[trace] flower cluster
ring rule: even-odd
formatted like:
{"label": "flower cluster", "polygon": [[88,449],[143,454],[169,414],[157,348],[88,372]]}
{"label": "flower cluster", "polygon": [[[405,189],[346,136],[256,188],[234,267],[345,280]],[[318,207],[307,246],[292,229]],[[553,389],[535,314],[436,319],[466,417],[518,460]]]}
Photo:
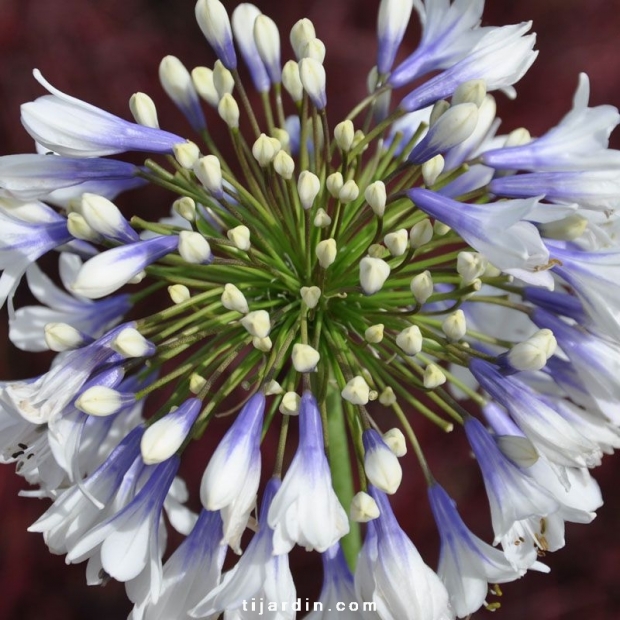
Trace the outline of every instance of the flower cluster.
{"label": "flower cluster", "polygon": [[[289,35],[295,60],[283,62],[278,26],[251,3],[238,4],[230,17],[220,0],[197,0],[195,19],[218,58],[214,67],[187,68],[170,55],[158,67],[162,86],[190,124],[195,142],[160,129],[155,102],[143,92],[130,97],[131,123],[59,91],[36,70],[34,76],[49,93],[21,107],[21,120],[38,153],[0,156],[0,302],[8,307],[11,342],[24,350],[57,352],[48,373],[0,385],[0,457],[36,488],[28,493],[53,502],[29,530],[42,533],[50,550],[72,563],[85,561],[88,584],[120,580],[134,605],[130,620],[259,617],[246,603],[255,598],[275,604],[263,614],[273,620],[293,619],[296,590],[287,555],[295,545],[323,554],[324,585],[312,619],[449,620],[496,606],[497,585],[520,578],[529,570],[548,571],[539,557],[563,547],[565,522],[590,523],[603,500],[589,470],[620,445],[620,251],[616,238],[620,200],[620,152],[609,149],[609,135],[620,119],[613,106],[589,107],[589,78],[581,74],[572,108],[556,126],[535,139],[523,128],[502,136],[493,91],[514,97],[516,84],[537,57],[530,23],[481,27],[483,0],[382,0],[379,7],[377,65],[369,72],[369,95],[330,130],[324,44],[307,18],[296,22]],[[462,431],[464,449],[473,453],[487,492],[494,538],[492,546],[472,533],[428,464],[413,428],[426,421],[444,432]],[[427,565],[394,516],[388,497],[417,478],[398,463],[409,447],[416,453],[442,545],[436,572]],[[198,515],[184,506],[190,493],[177,473],[184,451],[208,434],[218,415],[230,416],[228,431],[205,461]],[[175,194],[171,218],[127,218],[113,202],[118,195],[150,182]],[[414,8],[423,27],[418,49],[397,65],[397,52]],[[264,478],[261,445],[266,433],[279,435],[277,454]],[[230,158],[209,133],[207,119],[228,126]],[[165,560],[165,519],[186,538]],[[39,304],[15,308],[14,294],[23,279]],[[41,269],[38,259],[56,252],[61,285]],[[132,150],[161,157],[138,166],[114,157]],[[293,460],[287,458],[290,426],[299,429]],[[241,60],[256,92],[248,93],[239,71]],[[222,568],[229,552],[240,556],[230,571]]]}

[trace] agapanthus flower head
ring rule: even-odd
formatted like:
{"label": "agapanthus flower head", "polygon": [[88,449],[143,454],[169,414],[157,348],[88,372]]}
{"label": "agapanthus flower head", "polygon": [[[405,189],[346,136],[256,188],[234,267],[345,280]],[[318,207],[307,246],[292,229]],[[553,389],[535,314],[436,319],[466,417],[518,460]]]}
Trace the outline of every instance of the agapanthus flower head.
{"label": "agapanthus flower head", "polygon": [[[0,303],[8,302],[11,341],[24,350],[56,353],[49,370],[40,376],[0,383],[0,462],[11,463],[34,488],[28,493],[54,502],[31,529],[42,532],[53,553],[66,553],[68,562],[87,561],[87,582],[124,581],[134,620],[204,617],[294,619],[296,586],[287,555],[296,545],[323,557],[323,590],[308,618],[360,617],[387,620],[451,620],[497,604],[486,600],[488,584],[510,582],[530,570],[547,571],[537,557],[565,545],[565,522],[589,523],[603,500],[589,470],[620,446],[618,369],[620,330],[618,223],[618,152],[609,148],[609,136],[619,119],[616,107],[588,105],[589,81],[582,75],[572,110],[556,126],[534,140],[525,128],[498,136],[503,93],[514,96],[514,87],[536,58],[531,23],[482,27],[483,0],[382,0],[379,7],[377,66],[369,70],[368,94],[345,118],[333,118],[334,79],[324,63],[329,47],[307,17],[296,22],[289,33],[253,4],[241,3],[231,13],[221,0],[197,0],[195,18],[218,59],[212,66],[190,67],[167,55],[158,69],[164,91],[189,122],[187,137],[169,133],[153,99],[138,91],[129,100],[132,123],[55,89],[35,70],[35,76],[50,93],[22,106],[22,121],[39,152],[0,157]],[[435,477],[415,430],[424,422],[459,435],[463,452],[473,451],[489,500],[496,549],[472,533]],[[442,546],[437,573],[426,563],[399,523],[386,496],[403,497],[424,478]],[[116,195],[147,183],[171,191],[171,215],[137,216]],[[191,492],[176,475],[188,449],[204,461],[199,516],[184,506]],[[419,47],[400,63],[397,53],[414,8],[423,25]],[[187,538],[164,557],[168,524]],[[37,303],[15,308],[16,289],[27,284]],[[125,162],[127,150],[151,154],[142,166]],[[246,65],[256,92],[246,89],[236,53]],[[58,280],[46,270],[57,261],[39,261],[47,253],[58,253]],[[239,556],[231,569],[220,574],[229,547]],[[420,471],[398,460],[413,453]]]}

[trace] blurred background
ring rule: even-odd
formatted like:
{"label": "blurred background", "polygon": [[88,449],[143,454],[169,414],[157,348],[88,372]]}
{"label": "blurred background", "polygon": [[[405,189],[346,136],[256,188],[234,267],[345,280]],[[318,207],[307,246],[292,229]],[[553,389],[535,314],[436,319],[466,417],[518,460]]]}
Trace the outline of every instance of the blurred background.
{"label": "blurred background", "polygon": [[[44,93],[30,73],[36,66],[55,87],[128,119],[128,99],[134,91],[148,92],[157,102],[161,126],[191,138],[187,125],[164,95],[157,78],[158,61],[167,54],[177,55],[187,66],[212,65],[215,59],[194,21],[194,0],[0,0],[0,147],[2,154],[32,151],[32,142],[19,124],[19,105]],[[502,133],[524,125],[536,136],[552,126],[569,110],[579,71],[586,71],[591,79],[591,104],[620,104],[620,57],[617,42],[620,31],[620,0],[488,0],[483,23],[496,26],[533,19],[540,57],[517,87],[519,95],[513,102],[498,94],[498,114],[503,120]],[[7,467],[0,470],[0,620],[113,620],[125,618],[130,609],[122,586],[113,582],[102,588],[87,588],[83,565],[65,566],[63,557],[50,556],[40,535],[25,532],[47,507],[49,502],[16,497],[25,484]],[[518,582],[505,585],[500,616],[505,620],[529,617],[539,620],[614,620],[620,617],[620,526],[619,463],[610,456],[595,473],[606,501],[591,526],[567,524],[567,548],[543,559],[551,568],[551,575],[530,574]],[[287,33],[296,19],[310,17],[327,48],[328,112],[333,126],[365,93],[366,74],[374,62],[377,0],[256,0],[258,7],[278,22],[284,46],[283,59],[291,57]],[[491,539],[488,506],[480,478],[460,432],[446,437],[417,419],[416,427],[437,477],[457,500],[463,516],[476,533]],[[406,461],[407,480],[393,502],[400,521],[431,566],[436,566],[438,541],[426,499],[423,480],[413,459]],[[45,371],[50,358],[18,351],[7,342],[5,312],[0,323],[0,375],[3,380],[30,377]],[[320,588],[321,573],[317,555],[297,550],[293,555],[299,596],[315,600]],[[127,214],[137,209],[164,215],[170,207],[170,195],[150,190],[123,198]],[[193,450],[184,464],[184,476],[195,496],[205,462],[205,450]],[[210,128],[217,140],[228,140],[215,113],[209,110]],[[401,52],[403,56],[416,46],[418,27],[414,22]],[[475,618],[484,618],[490,612],[482,611]],[[230,10],[238,3],[225,1]],[[620,145],[617,135],[612,144]]]}

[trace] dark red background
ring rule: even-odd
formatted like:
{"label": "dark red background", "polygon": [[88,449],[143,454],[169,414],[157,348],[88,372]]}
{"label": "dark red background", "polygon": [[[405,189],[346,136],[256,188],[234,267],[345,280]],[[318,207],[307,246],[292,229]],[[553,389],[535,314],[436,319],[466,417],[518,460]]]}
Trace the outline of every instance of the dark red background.
{"label": "dark red background", "polygon": [[[213,64],[214,58],[193,19],[194,0],[0,0],[0,141],[2,153],[30,152],[32,143],[19,124],[19,104],[43,93],[31,76],[31,69],[37,66],[54,86],[126,118],[128,97],[137,90],[148,92],[157,100],[162,126],[188,136],[186,122],[176,114],[157,82],[157,65],[164,54],[178,55],[189,67]],[[535,134],[549,128],[568,109],[579,71],[588,72],[592,82],[592,103],[620,104],[620,61],[617,44],[620,27],[620,2],[613,0],[523,0],[517,2],[489,0],[484,23],[497,25],[533,19],[541,57],[518,86],[519,96],[513,103],[498,95],[500,113],[507,131],[523,124]],[[62,558],[49,555],[40,536],[24,531],[47,507],[47,502],[16,497],[23,482],[5,467],[0,472],[0,620],[90,620],[124,618],[130,609],[121,586],[113,583],[104,588],[86,588],[83,565],[66,567]],[[618,464],[611,456],[595,474],[602,486],[606,502],[593,525],[567,527],[568,547],[547,558],[552,575],[531,574],[517,583],[506,586],[501,618],[514,620],[530,617],[540,620],[613,620],[620,616],[619,576],[620,558],[620,497],[617,479]],[[327,48],[328,110],[334,123],[364,94],[365,77],[375,54],[374,24],[378,2],[374,0],[310,0],[286,2],[274,0],[256,3],[278,22],[285,42],[291,25],[303,15],[313,20]],[[460,433],[445,437],[419,420],[415,421],[436,475],[458,501],[463,515],[475,531],[490,538],[486,496]],[[436,535],[424,495],[424,485],[415,463],[409,458],[405,483],[394,501],[401,521],[430,564],[435,566],[437,551]],[[20,379],[43,371],[46,361],[40,356],[27,355],[5,345],[1,378]],[[321,574],[315,556],[299,551],[294,553],[300,596],[315,597]],[[126,199],[124,204],[155,214],[166,211],[170,196],[151,191]],[[186,475],[194,492],[205,464],[203,450],[190,452]],[[211,130],[217,137],[219,123],[212,111],[209,117]],[[415,46],[417,26],[413,25],[406,46]],[[286,42],[284,59],[291,55]],[[6,341],[4,321],[0,332]]]}

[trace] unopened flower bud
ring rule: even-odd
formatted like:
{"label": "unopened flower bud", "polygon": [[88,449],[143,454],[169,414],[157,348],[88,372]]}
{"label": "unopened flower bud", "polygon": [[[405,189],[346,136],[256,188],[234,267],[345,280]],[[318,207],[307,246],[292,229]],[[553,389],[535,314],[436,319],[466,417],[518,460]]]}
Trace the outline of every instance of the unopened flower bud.
{"label": "unopened flower bud", "polygon": [[571,241],[580,237],[586,230],[589,224],[589,220],[580,214],[574,213],[562,219],[544,223],[537,225],[542,236],[551,239],[556,239],[566,241]]}
{"label": "unopened flower bud", "polygon": [[383,434],[383,439],[388,446],[397,457],[403,457],[407,452],[407,447],[405,437],[401,430],[398,428],[393,428]]}
{"label": "unopened flower bud", "polygon": [[284,150],[279,150],[276,154],[273,160],[273,166],[276,173],[286,180],[290,180],[293,175],[295,167],[295,163],[292,157]]}
{"label": "unopened flower bud", "polygon": [[384,239],[384,243],[393,257],[402,256],[407,251],[408,245],[408,234],[406,229],[398,229],[400,230],[385,235]]}
{"label": "unopened flower bud", "polygon": [[429,119],[429,126],[434,125],[439,119],[450,107],[450,103],[445,100],[437,100],[433,106]]}
{"label": "unopened flower bud", "polygon": [[315,107],[320,110],[324,109],[326,105],[326,73],[322,64],[313,58],[303,58],[299,63],[299,75],[305,91],[307,93]]}
{"label": "unopened flower bud", "polygon": [[315,37],[315,38],[307,42],[302,51],[301,58],[311,58],[315,60],[320,63],[323,63],[326,55],[326,48],[324,43],[319,39]]}
{"label": "unopened flower bud", "polygon": [[304,169],[299,176],[297,185],[299,197],[303,208],[307,210],[311,208],[316,197],[320,191],[320,179],[313,173]]}
{"label": "unopened flower bud", "polygon": [[434,287],[432,277],[430,271],[427,270],[415,276],[410,283],[410,289],[416,301],[421,305],[423,305],[433,293],[433,289]]}
{"label": "unopened flower bud", "polygon": [[279,149],[279,141],[278,144],[278,149],[274,148],[274,143],[269,137],[262,133],[252,146],[252,154],[262,168],[267,166],[271,163]]}
{"label": "unopened flower bud", "polygon": [[318,351],[309,345],[305,344],[297,343],[293,346],[292,355],[292,362],[296,371],[300,373],[306,373],[314,371],[320,359],[320,355]]}
{"label": "unopened flower bud", "polygon": [[229,283],[224,285],[224,290],[221,297],[221,302],[224,307],[229,310],[234,310],[243,314],[247,314],[249,310],[248,304],[246,299],[242,292],[233,284]]}
{"label": "unopened flower bud", "polygon": [[429,243],[433,235],[433,227],[429,219],[425,219],[417,223],[410,229],[409,238],[410,244],[412,248],[416,249]]}
{"label": "unopened flower bud", "polygon": [[344,184],[344,180],[342,174],[339,172],[334,172],[327,177],[326,182],[326,186],[331,196],[337,199]]}
{"label": "unopened flower bud", "polygon": [[337,248],[336,241],[331,238],[319,242],[316,247],[315,252],[320,265],[324,269],[328,268],[335,261],[337,254]]}
{"label": "unopened flower bud", "polygon": [[392,494],[396,492],[402,480],[402,469],[397,457],[390,449],[376,430],[369,429],[363,432],[363,442],[365,451],[364,458],[364,469],[369,482],[385,493]]}
{"label": "unopened flower bud", "polygon": [[139,92],[133,94],[130,99],[129,104],[130,110],[137,124],[153,128],[159,128],[156,106],[151,97],[150,97],[144,93]]}
{"label": "unopened flower bud", "polygon": [[250,231],[248,227],[244,225],[239,225],[227,231],[227,235],[228,239],[232,242],[237,249],[244,251],[248,251],[251,247],[250,236]]}
{"label": "unopened flower bud", "polygon": [[477,79],[464,82],[459,85],[454,92],[451,99],[452,106],[464,103],[472,103],[479,107],[480,107],[486,95],[486,83],[484,80]]}
{"label": "unopened flower bud", "polygon": [[187,170],[190,170],[200,156],[200,150],[196,144],[190,140],[186,140],[185,142],[180,142],[179,144],[175,144],[172,148],[174,154],[174,158],[178,161],[181,166]]}
{"label": "unopened flower bud", "polygon": [[377,324],[371,326],[365,330],[364,337],[366,341],[371,344],[376,344],[382,341],[384,336],[384,324]]}
{"label": "unopened flower bud", "polygon": [[67,219],[67,228],[70,234],[77,239],[88,241],[94,241],[96,242],[101,240],[101,235],[92,229],[85,219],[80,213],[73,212],[68,214]]}
{"label": "unopened flower bud", "polygon": [[484,273],[488,262],[486,258],[479,253],[473,252],[460,252],[457,257],[457,271],[463,280],[463,284],[470,284],[471,283]]}
{"label": "unopened flower bud", "polygon": [[235,69],[237,65],[237,61],[233,43],[231,26],[228,14],[223,4],[220,0],[198,0],[195,9],[195,13],[197,22],[206,39],[227,68],[231,70]]}
{"label": "unopened flower bud", "polygon": [[440,154],[438,154],[423,163],[421,169],[424,182],[427,187],[431,187],[437,180],[439,176],[443,171],[445,163],[444,157]]}
{"label": "unopened flower bud", "polygon": [[192,70],[191,75],[194,86],[200,97],[213,107],[216,108],[219,103],[220,97],[214,83],[214,78],[212,69],[200,66],[202,67],[196,67]]}
{"label": "unopened flower bud", "polygon": [[344,388],[341,393],[342,398],[355,405],[366,405],[369,401],[370,388],[364,378],[358,375],[349,381]]}
{"label": "unopened flower bud", "polygon": [[385,184],[381,181],[375,181],[366,188],[364,195],[367,202],[377,217],[383,217],[387,199]]}
{"label": "unopened flower bud", "polygon": [[467,328],[465,316],[463,310],[459,309],[447,316],[442,323],[442,330],[449,340],[456,341],[460,340],[466,333]]}
{"label": "unopened flower bud", "polygon": [[190,376],[189,387],[189,391],[193,394],[199,394],[206,384],[207,380],[203,377],[197,374],[198,373],[194,373]]}
{"label": "unopened flower bud", "polygon": [[204,115],[199,104],[199,99],[190,74],[184,65],[177,57],[169,55],[163,58],[159,66],[159,78],[164,90],[169,97],[188,119],[195,130],[199,130],[204,129],[205,125]]}
{"label": "unopened flower bud", "polygon": [[387,249],[381,244],[371,244],[368,248],[367,253],[368,251],[368,255],[372,258],[385,258],[388,254]]}
{"label": "unopened flower bud", "polygon": [[268,312],[264,310],[257,310],[249,313],[240,321],[243,327],[253,336],[260,338],[264,338],[269,335],[271,327],[270,318]]}
{"label": "unopened flower bud", "polygon": [[434,234],[441,237],[448,233],[451,230],[449,226],[438,220],[435,220],[433,227]]}
{"label": "unopened flower bud", "polygon": [[174,455],[183,444],[200,412],[202,403],[199,399],[191,398],[176,409],[149,426],[141,437],[140,448],[144,464],[151,465],[163,462]]}
{"label": "unopened flower bud", "polygon": [[339,148],[344,152],[348,152],[351,148],[355,132],[353,122],[348,119],[337,124],[334,130],[334,137]]}
{"label": "unopened flower bud", "polygon": [[313,24],[308,18],[303,18],[294,24],[290,32],[290,42],[297,58],[301,58],[302,56],[304,46],[310,41],[316,37],[316,32]]}
{"label": "unopened flower bud", "polygon": [[426,389],[433,389],[445,383],[446,381],[446,377],[440,367],[430,362],[424,371],[423,376],[423,384]]}
{"label": "unopened flower bud", "polygon": [[321,296],[321,289],[317,286],[312,286],[308,287],[301,287],[300,292],[301,297],[307,308],[312,309],[317,306]]}
{"label": "unopened flower bud", "polygon": [[50,322],[45,325],[44,330],[44,336],[45,342],[49,349],[56,352],[61,352],[71,350],[80,347],[84,342],[83,334],[72,326],[66,323],[56,322]]}
{"label": "unopened flower bud", "polygon": [[261,338],[257,337],[253,337],[252,343],[255,348],[260,351],[266,353],[271,351],[273,344],[271,338],[269,336]]}
{"label": "unopened flower bud", "polygon": [[557,342],[551,330],[547,329],[541,329],[526,340],[513,346],[507,355],[508,361],[511,367],[520,371],[532,371],[541,370],[546,365],[547,361],[554,353],[557,346]]}
{"label": "unopened flower bud", "polygon": [[123,395],[119,392],[113,389],[103,386],[94,386],[85,390],[75,401],[75,407],[81,411],[90,415],[99,416],[103,417],[114,414],[120,410],[124,403]]}
{"label": "unopened flower bud", "polygon": [[365,257],[360,260],[360,284],[365,294],[370,295],[377,293],[382,288],[390,273],[390,267],[387,262],[379,258]]}
{"label": "unopened flower bud", "polygon": [[203,186],[216,198],[220,198],[223,196],[221,166],[219,159],[213,155],[208,155],[198,159],[193,166],[194,173]]}
{"label": "unopened flower bud", "polygon": [[264,392],[266,396],[274,395],[278,395],[283,393],[283,389],[281,385],[276,381],[272,379],[272,380],[267,383],[264,388]]}
{"label": "unopened flower bud", "polygon": [[213,72],[213,84],[220,100],[224,95],[233,93],[235,82],[232,73],[226,68],[220,60],[217,60],[214,65]]}
{"label": "unopened flower bud", "polygon": [[212,257],[212,253],[209,243],[201,233],[192,231],[181,231],[179,235],[178,251],[181,257],[187,262],[193,264],[205,264],[211,261]]}
{"label": "unopened flower bud", "polygon": [[135,328],[127,327],[120,331],[116,336],[111,343],[112,348],[126,358],[134,358],[152,355],[155,351],[155,346],[141,335]]}
{"label": "unopened flower bud", "polygon": [[410,356],[417,355],[422,349],[422,344],[423,340],[422,335],[418,326],[413,325],[402,330],[396,337],[396,343],[399,348],[403,350],[403,352]]}
{"label": "unopened flower bud", "polygon": [[184,285],[180,284],[176,284],[168,287],[168,292],[173,303],[176,304],[184,303],[186,301],[190,299],[191,295],[189,289]]}
{"label": "unopened flower bud", "polygon": [[356,182],[352,179],[344,183],[338,194],[338,198],[342,204],[348,204],[354,201],[358,198],[359,194],[359,188]]}
{"label": "unopened flower bud", "polygon": [[299,395],[292,391],[290,392],[286,392],[282,398],[281,405],[280,403],[279,410],[283,415],[298,415],[300,406],[301,398]]}
{"label": "unopened flower bud", "polygon": [[255,43],[260,57],[263,62],[271,80],[274,83],[279,83],[281,79],[280,33],[276,24],[271,18],[263,14],[261,14],[256,17],[253,30]]}
{"label": "unopened flower bud", "polygon": [[522,468],[526,469],[532,466],[538,461],[539,455],[535,447],[530,440],[525,437],[508,435],[504,435],[496,438],[498,447],[505,456]]}
{"label": "unopened flower bud", "polygon": [[237,129],[239,126],[240,111],[236,101],[232,95],[227,93],[220,100],[218,104],[218,113],[227,126],[232,129]]}
{"label": "unopened flower bud", "polygon": [[299,67],[297,61],[290,60],[285,63],[282,72],[282,83],[285,89],[289,94],[294,102],[298,102],[302,100],[303,96],[303,85],[299,73]]}
{"label": "unopened flower bud", "polygon": [[327,214],[323,208],[319,208],[316,213],[313,223],[318,228],[325,228],[332,224],[332,218]]}
{"label": "unopened flower bud", "polygon": [[393,390],[390,386],[386,386],[379,396],[379,402],[383,405],[387,407],[392,405],[396,403],[397,401],[396,397]]}
{"label": "unopened flower bud", "polygon": [[81,209],[81,213],[89,227],[97,233],[105,237],[127,243],[139,240],[138,236],[124,217],[118,207],[105,197],[89,193],[82,194]]}
{"label": "unopened flower bud", "polygon": [[186,196],[179,198],[173,202],[173,207],[174,211],[178,213],[182,217],[188,221],[192,222],[195,221],[196,215],[196,205],[194,200],[189,197]]}
{"label": "unopened flower bud", "polygon": [[527,129],[522,127],[514,130],[508,135],[504,144],[504,148],[508,148],[517,146],[521,146],[527,144],[531,141],[531,137],[530,133]]}
{"label": "unopened flower bud", "polygon": [[351,502],[350,513],[350,517],[352,521],[360,523],[365,523],[379,517],[380,511],[376,501],[368,494],[360,490],[353,498]]}

